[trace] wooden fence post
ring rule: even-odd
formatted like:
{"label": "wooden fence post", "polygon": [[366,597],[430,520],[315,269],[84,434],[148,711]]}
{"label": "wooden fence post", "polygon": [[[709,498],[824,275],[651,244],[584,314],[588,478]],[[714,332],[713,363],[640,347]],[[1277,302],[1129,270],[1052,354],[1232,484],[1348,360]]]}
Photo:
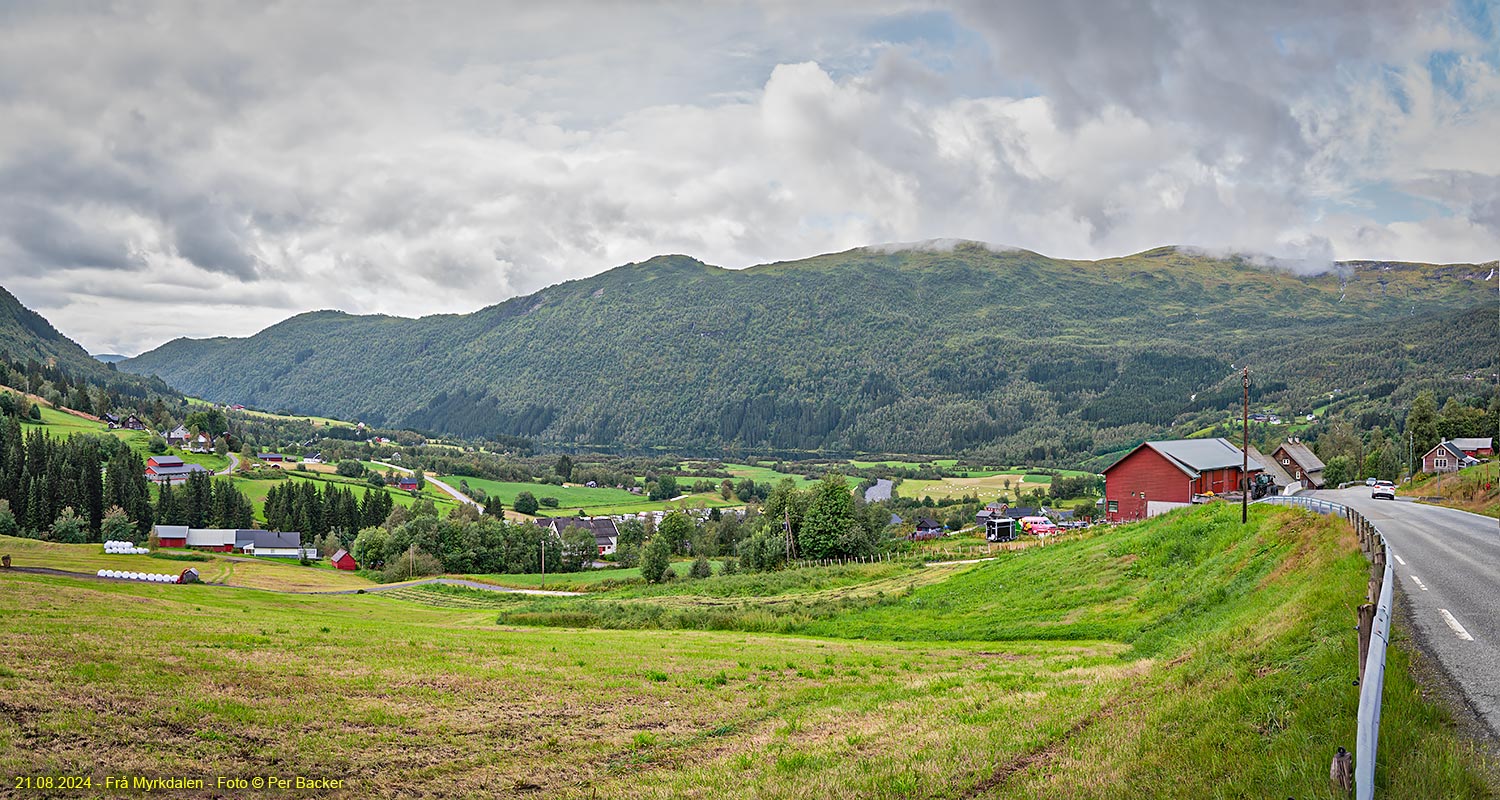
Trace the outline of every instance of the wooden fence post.
{"label": "wooden fence post", "polygon": [[1375,615],[1375,606],[1372,602],[1359,605],[1357,610],[1358,620],[1358,672],[1359,682],[1363,683],[1365,670],[1365,666]]}

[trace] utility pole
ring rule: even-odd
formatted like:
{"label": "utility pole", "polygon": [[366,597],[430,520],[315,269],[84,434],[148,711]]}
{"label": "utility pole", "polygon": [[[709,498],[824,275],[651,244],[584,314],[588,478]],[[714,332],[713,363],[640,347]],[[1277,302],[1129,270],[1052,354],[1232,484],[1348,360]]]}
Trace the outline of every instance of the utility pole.
{"label": "utility pole", "polygon": [[546,551],[547,529],[544,528],[541,538],[541,548],[540,571],[541,577],[540,586],[545,588],[545,569]]}
{"label": "utility pole", "polygon": [[1248,524],[1248,496],[1250,489],[1250,484],[1248,472],[1248,420],[1249,386],[1248,365],[1242,372],[1244,392],[1242,427],[1242,524]]}

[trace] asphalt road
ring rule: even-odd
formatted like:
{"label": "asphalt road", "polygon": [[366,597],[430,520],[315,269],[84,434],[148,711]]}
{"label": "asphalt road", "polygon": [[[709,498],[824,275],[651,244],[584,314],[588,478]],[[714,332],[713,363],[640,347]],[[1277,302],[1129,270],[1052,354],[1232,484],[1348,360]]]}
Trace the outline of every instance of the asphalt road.
{"label": "asphalt road", "polygon": [[1303,493],[1352,507],[1372,522],[1385,537],[1394,561],[1396,588],[1409,602],[1419,640],[1455,682],[1472,708],[1496,736],[1500,736],[1500,520],[1451,509],[1402,501],[1372,500],[1366,487]]}

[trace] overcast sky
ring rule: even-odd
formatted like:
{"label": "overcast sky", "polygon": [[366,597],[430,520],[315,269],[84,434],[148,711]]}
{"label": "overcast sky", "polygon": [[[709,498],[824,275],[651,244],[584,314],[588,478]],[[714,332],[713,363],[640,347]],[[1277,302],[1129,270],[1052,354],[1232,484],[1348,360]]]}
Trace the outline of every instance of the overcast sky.
{"label": "overcast sky", "polygon": [[878,243],[958,236],[1073,258],[1107,258],[1170,243],[1250,251],[1316,264],[1334,257],[1486,262],[1500,256],[1500,17],[1493,1],[1353,0],[1043,0],[1021,3],[510,3],[480,2],[0,3],[0,283],[91,351],[133,354],[179,336],[247,335],[298,312],[323,308],[408,315],[467,311],[660,253],[685,253],[730,268]]}

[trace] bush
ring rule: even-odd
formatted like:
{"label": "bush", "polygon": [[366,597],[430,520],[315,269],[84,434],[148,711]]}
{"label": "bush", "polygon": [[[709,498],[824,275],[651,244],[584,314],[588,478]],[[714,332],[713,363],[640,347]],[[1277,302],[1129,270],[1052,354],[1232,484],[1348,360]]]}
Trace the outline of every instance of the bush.
{"label": "bush", "polygon": [[555,508],[559,507],[560,503],[559,499],[554,497],[543,497],[538,500],[541,506],[549,508]]}
{"label": "bush", "polygon": [[517,496],[513,504],[513,509],[520,514],[533,515],[537,512],[539,505],[534,495],[528,491],[522,491]]}
{"label": "bush", "polygon": [[136,541],[138,537],[136,526],[129,519],[126,513],[117,506],[111,506],[102,519],[100,529],[103,541]]}
{"label": "bush", "polygon": [[19,536],[19,526],[7,500],[0,499],[0,535],[9,536]]}
{"label": "bush", "polygon": [[708,578],[712,576],[713,572],[711,564],[705,556],[700,555],[693,562],[689,571],[689,577],[696,579]]}
{"label": "bush", "polygon": [[649,583],[659,583],[666,579],[667,574],[670,570],[670,560],[673,549],[672,543],[667,537],[659,535],[652,538],[646,545],[641,555],[640,566],[642,577]]}
{"label": "bush", "polygon": [[723,561],[721,571],[721,575],[727,576],[739,574],[739,563],[737,558],[728,558]]}
{"label": "bush", "polygon": [[441,563],[433,556],[413,546],[395,558],[389,558],[382,575],[384,582],[397,582],[430,575],[439,574],[443,571]]}
{"label": "bush", "polygon": [[167,450],[167,445],[164,439],[156,436],[151,436],[147,446],[148,451],[154,455],[164,454]]}
{"label": "bush", "polygon": [[50,541],[64,543],[85,543],[88,531],[85,521],[77,515],[71,507],[66,507],[52,524],[48,538]]}

